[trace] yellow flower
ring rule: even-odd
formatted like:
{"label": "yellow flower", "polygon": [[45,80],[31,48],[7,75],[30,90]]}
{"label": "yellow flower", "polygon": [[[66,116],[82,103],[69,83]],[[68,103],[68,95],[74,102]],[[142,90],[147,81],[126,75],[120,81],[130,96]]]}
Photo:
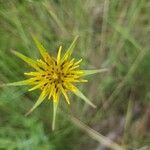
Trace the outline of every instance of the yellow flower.
{"label": "yellow flower", "polygon": [[66,52],[63,56],[61,54],[62,50],[62,46],[59,47],[57,58],[52,57],[34,35],[33,37],[34,41],[41,55],[42,55],[43,59],[34,60],[30,58],[27,57],[19,52],[13,51],[13,53],[23,60],[32,67],[33,67],[35,71],[26,73],[24,74],[28,76],[31,78],[22,81],[11,83],[6,84],[4,85],[10,86],[14,86],[29,85],[34,86],[28,91],[32,91],[38,89],[42,92],[41,93],[38,99],[34,105],[29,111],[26,115],[30,114],[33,110],[41,104],[46,98],[54,100],[53,101],[53,119],[52,128],[54,129],[55,125],[55,121],[58,103],[60,98],[61,93],[63,95],[67,103],[70,104],[70,101],[68,95],[69,90],[82,99],[87,103],[93,107],[96,107],[89,99],[85,97],[81,91],[75,86],[76,83],[85,82],[87,82],[87,80],[82,79],[82,77],[88,75],[100,72],[105,71],[105,69],[95,70],[83,70],[79,69],[79,66],[82,61],[82,59],[75,61],[75,58],[71,59],[71,56],[77,40],[77,36],[74,40]]}

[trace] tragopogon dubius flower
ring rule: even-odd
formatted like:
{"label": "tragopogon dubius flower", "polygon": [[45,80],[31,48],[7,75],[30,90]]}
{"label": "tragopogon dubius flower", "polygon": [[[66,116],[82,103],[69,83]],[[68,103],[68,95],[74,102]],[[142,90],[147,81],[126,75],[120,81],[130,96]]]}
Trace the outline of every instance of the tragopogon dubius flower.
{"label": "tragopogon dubius flower", "polygon": [[55,121],[58,103],[59,103],[61,93],[63,95],[67,103],[70,104],[70,101],[68,95],[69,90],[82,99],[87,103],[93,107],[96,107],[89,99],[85,97],[81,91],[76,87],[76,83],[87,82],[87,80],[82,79],[82,77],[87,75],[94,74],[100,72],[106,71],[106,69],[94,70],[83,70],[79,69],[82,59],[81,59],[77,61],[76,62],[74,58],[71,58],[71,56],[77,40],[77,36],[74,40],[64,55],[62,56],[61,51],[62,53],[62,46],[59,47],[58,53],[56,58],[50,55],[47,51],[35,36],[33,36],[34,41],[40,53],[43,58],[42,59],[34,60],[18,52],[14,51],[12,52],[16,55],[23,60],[35,70],[32,72],[25,73],[25,75],[29,76],[31,78],[22,81],[11,83],[6,84],[4,85],[10,86],[14,86],[29,85],[34,86],[28,91],[32,91],[38,89],[42,92],[41,93],[38,99],[31,109],[28,111],[26,115],[30,114],[33,110],[39,106],[46,98],[54,100],[53,101],[53,116],[52,129],[54,129],[55,125]]}

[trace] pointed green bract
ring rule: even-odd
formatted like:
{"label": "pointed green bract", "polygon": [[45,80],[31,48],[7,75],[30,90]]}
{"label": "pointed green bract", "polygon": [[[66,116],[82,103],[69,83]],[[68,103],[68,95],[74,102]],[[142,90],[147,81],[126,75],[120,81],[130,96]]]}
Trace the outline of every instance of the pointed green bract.
{"label": "pointed green bract", "polygon": [[28,64],[37,70],[39,70],[39,67],[37,66],[37,62],[26,56],[20,53],[13,50],[12,52],[17,56],[27,63]]}
{"label": "pointed green bract", "polygon": [[83,93],[79,90],[78,89],[75,93],[74,91],[75,95],[76,95],[82,99],[88,104],[92,106],[94,108],[96,108],[96,104],[95,106]]}
{"label": "pointed green bract", "polygon": [[63,60],[65,60],[69,58],[71,56],[75,46],[77,40],[79,36],[76,36],[73,41],[72,43],[65,54]]}
{"label": "pointed green bract", "polygon": [[44,59],[45,59],[46,54],[47,56],[47,51],[42,44],[41,44],[36,36],[32,35],[32,37],[34,41],[37,48]]}
{"label": "pointed green bract", "polygon": [[43,102],[46,97],[48,93],[46,91],[46,87],[42,92],[38,99],[31,109],[24,115],[27,116],[35,109]]}
{"label": "pointed green bract", "polygon": [[52,127],[53,132],[55,129],[56,115],[57,114],[58,102],[53,101],[53,114]]}
{"label": "pointed green bract", "polygon": [[33,81],[33,79],[28,79],[26,80],[20,81],[11,83],[5,84],[0,85],[1,86],[17,86],[28,85],[32,83]]}
{"label": "pointed green bract", "polygon": [[108,71],[108,69],[99,69],[97,70],[82,70],[83,72],[83,76],[90,75],[98,73],[100,73]]}

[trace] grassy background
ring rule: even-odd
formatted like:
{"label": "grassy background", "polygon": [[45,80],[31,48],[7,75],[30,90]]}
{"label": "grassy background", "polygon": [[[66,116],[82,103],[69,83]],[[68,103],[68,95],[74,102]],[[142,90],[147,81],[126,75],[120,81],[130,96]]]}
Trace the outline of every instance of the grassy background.
{"label": "grassy background", "polygon": [[[57,127],[54,132],[51,131],[52,109],[52,102],[46,101],[28,117],[23,116],[31,107],[39,95],[39,91],[30,93],[27,92],[28,87],[1,87],[0,94],[0,149],[5,150],[75,150],[79,149],[96,150],[105,150],[109,143],[108,138],[119,144],[121,149],[134,150],[146,150],[150,149],[150,106],[149,102],[150,98],[150,53],[149,49],[150,33],[150,1],[146,0],[51,0],[0,0],[0,84],[17,81],[24,79],[23,73],[30,69],[26,64],[11,53],[11,50],[14,49],[33,58],[39,58],[39,54],[32,40],[30,32],[33,32],[37,34],[45,46],[51,53],[55,55],[59,46],[62,44],[65,50],[76,35],[81,36],[74,52],[74,58],[84,58],[82,67],[87,69],[104,68],[109,68],[108,72],[89,77],[89,82],[80,87],[87,97],[97,105],[97,109],[93,109],[71,94],[71,106],[69,106],[62,100],[60,106],[64,112],[81,120],[81,124],[76,120],[72,121],[72,118],[67,116],[62,113],[58,113],[56,123]],[[106,143],[102,140],[106,137]],[[115,149],[112,145],[109,149]],[[82,124],[83,122],[91,128]]]}

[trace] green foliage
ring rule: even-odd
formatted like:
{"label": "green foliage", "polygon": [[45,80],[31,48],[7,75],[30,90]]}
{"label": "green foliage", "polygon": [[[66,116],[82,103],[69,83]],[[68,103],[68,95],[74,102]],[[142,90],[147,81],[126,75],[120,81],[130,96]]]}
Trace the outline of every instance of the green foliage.
{"label": "green foliage", "polygon": [[[67,48],[75,36],[80,35],[77,43],[74,56],[78,58],[83,58],[83,63],[86,68],[93,69],[107,68],[108,71],[97,75],[91,79],[89,77],[89,83],[85,83],[82,88],[85,94],[93,103],[97,104],[97,108],[93,109],[72,96],[71,107],[61,101],[60,108],[67,113],[78,118],[100,133],[109,138],[109,134],[117,138],[113,139],[125,149],[149,149],[149,142],[150,144],[148,129],[147,125],[143,123],[149,109],[149,105],[150,95],[149,91],[150,87],[150,54],[149,50],[150,44],[149,28],[150,24],[149,16],[150,12],[150,2],[145,0],[110,0],[50,0],[7,0],[7,4],[4,0],[0,0],[0,80],[0,84],[13,82],[25,79],[23,74],[29,67],[25,63],[12,54],[12,50],[19,52],[36,59],[40,55],[36,49],[31,34],[36,34],[41,40],[43,45],[55,55],[60,45]],[[28,93],[26,87],[0,87],[0,149],[13,150],[19,149],[20,150],[62,150],[91,149],[102,149],[101,144],[107,146],[107,139],[105,145],[99,134],[89,131],[94,137],[93,139],[87,136],[88,130],[86,126],[81,126],[75,127],[74,122],[70,124],[71,119],[62,113],[58,113],[58,121],[56,121],[56,130],[51,132],[52,112],[52,102],[47,100],[44,104],[28,117],[23,116],[31,107],[39,95],[39,92],[34,92]],[[81,132],[85,128],[85,133]]]}

